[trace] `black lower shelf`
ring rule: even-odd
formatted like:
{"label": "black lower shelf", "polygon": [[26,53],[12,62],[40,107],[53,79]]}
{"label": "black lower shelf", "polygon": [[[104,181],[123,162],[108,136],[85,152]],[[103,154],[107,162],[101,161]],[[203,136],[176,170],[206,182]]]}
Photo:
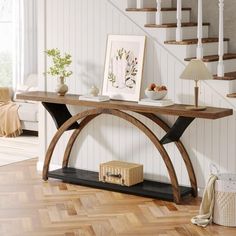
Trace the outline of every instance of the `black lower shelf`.
{"label": "black lower shelf", "polygon": [[[64,168],[48,172],[48,177],[62,180],[66,182],[86,186],[102,189],[125,193],[154,198],[162,199],[164,200],[173,201],[173,195],[172,188],[171,184],[156,182],[154,181],[144,180],[144,182],[130,187],[107,183],[101,182],[99,181],[98,172],[83,170],[72,168]],[[181,197],[185,196],[192,193],[192,188],[188,187],[180,186]]]}

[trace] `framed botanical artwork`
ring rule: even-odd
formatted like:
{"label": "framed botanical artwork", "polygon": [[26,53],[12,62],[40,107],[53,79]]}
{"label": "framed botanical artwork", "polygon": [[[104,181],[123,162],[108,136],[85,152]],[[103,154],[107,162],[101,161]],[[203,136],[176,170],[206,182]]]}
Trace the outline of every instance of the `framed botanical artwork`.
{"label": "framed botanical artwork", "polygon": [[105,65],[104,78],[103,85],[102,94],[110,96],[111,99],[133,101],[139,101],[141,84],[143,67],[144,56],[145,46],[145,36],[120,35],[108,35],[107,46]]}

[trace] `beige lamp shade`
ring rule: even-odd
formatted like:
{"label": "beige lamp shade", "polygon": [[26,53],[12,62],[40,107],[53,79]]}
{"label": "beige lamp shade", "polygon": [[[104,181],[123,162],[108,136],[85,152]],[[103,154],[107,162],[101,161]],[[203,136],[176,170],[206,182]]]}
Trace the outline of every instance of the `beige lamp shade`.
{"label": "beige lamp shade", "polygon": [[202,61],[203,60],[196,59],[192,59],[188,65],[187,65],[185,69],[180,76],[181,79],[194,80],[196,81],[201,80],[208,80],[213,79],[213,78],[212,74],[211,74],[206,66]]}

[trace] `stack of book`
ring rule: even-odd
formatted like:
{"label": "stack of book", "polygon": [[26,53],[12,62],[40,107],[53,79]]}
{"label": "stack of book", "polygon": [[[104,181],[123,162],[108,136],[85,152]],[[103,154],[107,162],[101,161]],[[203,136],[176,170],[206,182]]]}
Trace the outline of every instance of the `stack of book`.
{"label": "stack of book", "polygon": [[89,101],[100,102],[109,101],[110,99],[110,97],[109,96],[97,95],[99,96],[87,95],[81,95],[80,97],[79,95],[79,100],[85,101]]}
{"label": "stack of book", "polygon": [[171,99],[167,99],[155,100],[149,98],[146,98],[142,99],[137,103],[143,105],[156,106],[161,107],[174,105],[174,103]]}

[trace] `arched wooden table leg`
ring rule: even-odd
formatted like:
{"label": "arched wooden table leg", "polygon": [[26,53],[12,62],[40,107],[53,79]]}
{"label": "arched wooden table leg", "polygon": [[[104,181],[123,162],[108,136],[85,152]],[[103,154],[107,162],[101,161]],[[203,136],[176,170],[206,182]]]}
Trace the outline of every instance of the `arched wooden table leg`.
{"label": "arched wooden table leg", "polygon": [[92,115],[101,114],[103,110],[104,109],[92,109],[94,110],[90,110],[79,113],[77,115],[73,116],[64,123],[58,130],[51,141],[46,153],[43,169],[43,179],[46,180],[48,179],[48,175],[49,167],[53,152],[58,141],[62,135],[70,126],[74,122],[89,116]]}
{"label": "arched wooden table leg", "polygon": [[[193,190],[192,189],[192,194],[195,198],[198,194],[197,187],[197,182],[195,174],[192,163],[186,150],[184,146],[180,140],[176,141],[175,140],[175,144],[178,149],[185,164],[189,177],[191,186]],[[165,122],[155,115],[151,113],[141,113],[140,111],[139,115],[140,114],[151,120],[164,130],[166,132],[167,132],[171,129],[170,128]]]}
{"label": "arched wooden table leg", "polygon": [[175,142],[175,143],[180,152],[184,162],[189,176],[190,182],[192,189],[192,195],[193,197],[197,197],[198,195],[197,181],[193,167],[192,163],[182,142],[178,141]]}
{"label": "arched wooden table leg", "polygon": [[95,114],[97,115],[92,115],[88,116],[81,121],[80,123],[80,127],[73,132],[67,144],[64,155],[63,160],[62,167],[64,168],[68,166],[69,159],[73,145],[78,136],[86,125],[92,120],[100,114]]}
{"label": "arched wooden table leg", "polygon": [[131,123],[141,130],[152,142],[155,146],[159,152],[167,168],[168,173],[169,175],[173,190],[174,200],[177,203],[181,202],[180,201],[180,191],[178,182],[176,174],[172,163],[167,152],[153,132],[145,125],[140,121],[136,118],[124,112],[123,112],[116,110],[107,110],[103,113],[115,115],[120,118],[122,118]]}
{"label": "arched wooden table leg", "polygon": [[102,113],[114,115],[123,119],[131,123],[141,130],[152,142],[158,150],[167,168],[171,183],[173,191],[173,196],[176,203],[180,203],[180,189],[178,183],[178,182],[174,168],[172,163],[168,155],[168,154],[153,132],[146,126],[141,122],[134,117],[128,114],[121,111],[116,110],[102,109],[93,109],[95,110],[91,110],[80,113],[74,116],[68,120],[60,127],[50,143],[48,150],[46,154],[45,162],[43,172],[43,179],[47,181],[48,175],[48,171],[51,158],[56,145],[61,136],[67,129],[71,124],[85,117],[98,114],[102,114]]}
{"label": "arched wooden table leg", "polygon": [[[184,146],[180,140],[175,142],[175,144],[179,151],[184,161],[189,177],[192,189],[192,194],[195,198],[198,194],[197,189],[197,182],[192,164],[188,154]],[[67,167],[71,151],[74,143],[78,136],[86,125],[100,114],[96,114],[98,115],[89,116],[84,119],[80,124],[80,128],[74,131],[70,138],[66,148],[63,160],[63,167]],[[170,127],[161,119],[157,116],[151,113],[143,113],[139,112],[139,114],[140,114],[151,120],[160,127],[166,132],[170,131]]]}

